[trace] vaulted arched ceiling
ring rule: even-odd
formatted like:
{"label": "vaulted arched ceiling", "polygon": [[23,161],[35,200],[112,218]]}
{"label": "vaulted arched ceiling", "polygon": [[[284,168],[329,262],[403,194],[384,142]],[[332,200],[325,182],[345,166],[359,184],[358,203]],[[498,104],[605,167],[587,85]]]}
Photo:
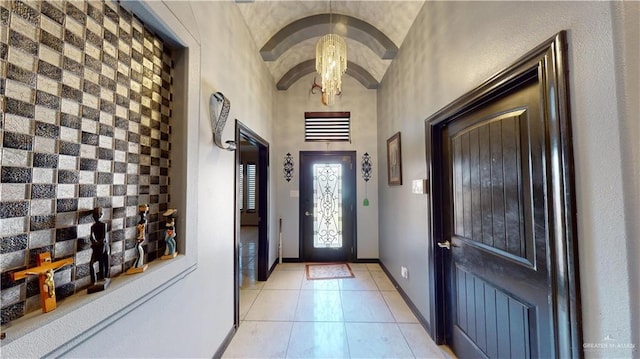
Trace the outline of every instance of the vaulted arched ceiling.
{"label": "vaulted arched ceiling", "polygon": [[348,56],[347,75],[356,79],[365,87],[371,89],[377,88],[392,60],[395,56],[424,1],[330,1],[280,1],[268,0],[254,1],[238,0],[238,6],[250,30],[262,57],[270,71],[279,90],[285,90],[303,76],[315,71],[315,45],[320,37],[330,32],[336,33],[346,38]]}

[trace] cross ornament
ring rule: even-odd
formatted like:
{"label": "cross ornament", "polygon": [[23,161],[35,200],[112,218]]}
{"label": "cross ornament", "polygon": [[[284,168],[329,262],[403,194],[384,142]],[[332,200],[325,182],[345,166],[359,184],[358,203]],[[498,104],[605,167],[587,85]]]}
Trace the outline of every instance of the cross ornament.
{"label": "cross ornament", "polygon": [[56,302],[54,276],[54,271],[59,269],[65,266],[73,264],[73,258],[69,258],[53,262],[49,252],[47,252],[38,254],[37,262],[37,266],[21,271],[11,273],[11,278],[13,281],[22,279],[32,275],[39,275],[39,284],[42,312],[45,313],[50,312],[56,308]]}

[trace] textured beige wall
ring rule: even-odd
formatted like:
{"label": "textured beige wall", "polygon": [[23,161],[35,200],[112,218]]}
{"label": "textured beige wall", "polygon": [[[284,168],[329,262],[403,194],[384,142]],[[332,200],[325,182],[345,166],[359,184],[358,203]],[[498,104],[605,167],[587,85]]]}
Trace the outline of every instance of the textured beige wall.
{"label": "textured beige wall", "polygon": [[[626,244],[630,281],[629,295],[636,304],[640,296],[640,264],[638,260],[640,256],[640,211],[640,140],[640,93],[640,2],[612,2],[614,30],[614,43],[616,67],[617,92],[619,99],[620,132],[623,169],[624,211],[627,235],[628,240]],[[632,310],[632,342],[636,344],[635,356],[640,354],[640,311]]]}

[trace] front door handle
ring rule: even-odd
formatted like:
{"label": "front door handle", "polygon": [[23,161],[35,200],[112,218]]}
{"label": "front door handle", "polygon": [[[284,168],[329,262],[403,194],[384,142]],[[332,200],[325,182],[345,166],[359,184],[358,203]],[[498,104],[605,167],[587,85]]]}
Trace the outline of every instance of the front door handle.
{"label": "front door handle", "polygon": [[307,211],[304,212],[305,216],[312,216],[313,214]]}
{"label": "front door handle", "polygon": [[451,246],[452,246],[450,241],[448,239],[447,241],[441,242],[437,242],[438,247],[442,248],[446,248],[447,250],[451,250]]}

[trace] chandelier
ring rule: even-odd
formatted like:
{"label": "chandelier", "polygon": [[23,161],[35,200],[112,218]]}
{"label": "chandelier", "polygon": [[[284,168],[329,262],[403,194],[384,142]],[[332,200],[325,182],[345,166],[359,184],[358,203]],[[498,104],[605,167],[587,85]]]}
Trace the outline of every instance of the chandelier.
{"label": "chandelier", "polygon": [[335,95],[341,93],[342,79],[342,75],[346,72],[347,64],[347,52],[346,41],[340,36],[331,32],[332,15],[330,2],[330,33],[320,38],[316,45],[316,70],[321,78],[322,93],[326,96],[326,104],[331,105],[334,103]]}

